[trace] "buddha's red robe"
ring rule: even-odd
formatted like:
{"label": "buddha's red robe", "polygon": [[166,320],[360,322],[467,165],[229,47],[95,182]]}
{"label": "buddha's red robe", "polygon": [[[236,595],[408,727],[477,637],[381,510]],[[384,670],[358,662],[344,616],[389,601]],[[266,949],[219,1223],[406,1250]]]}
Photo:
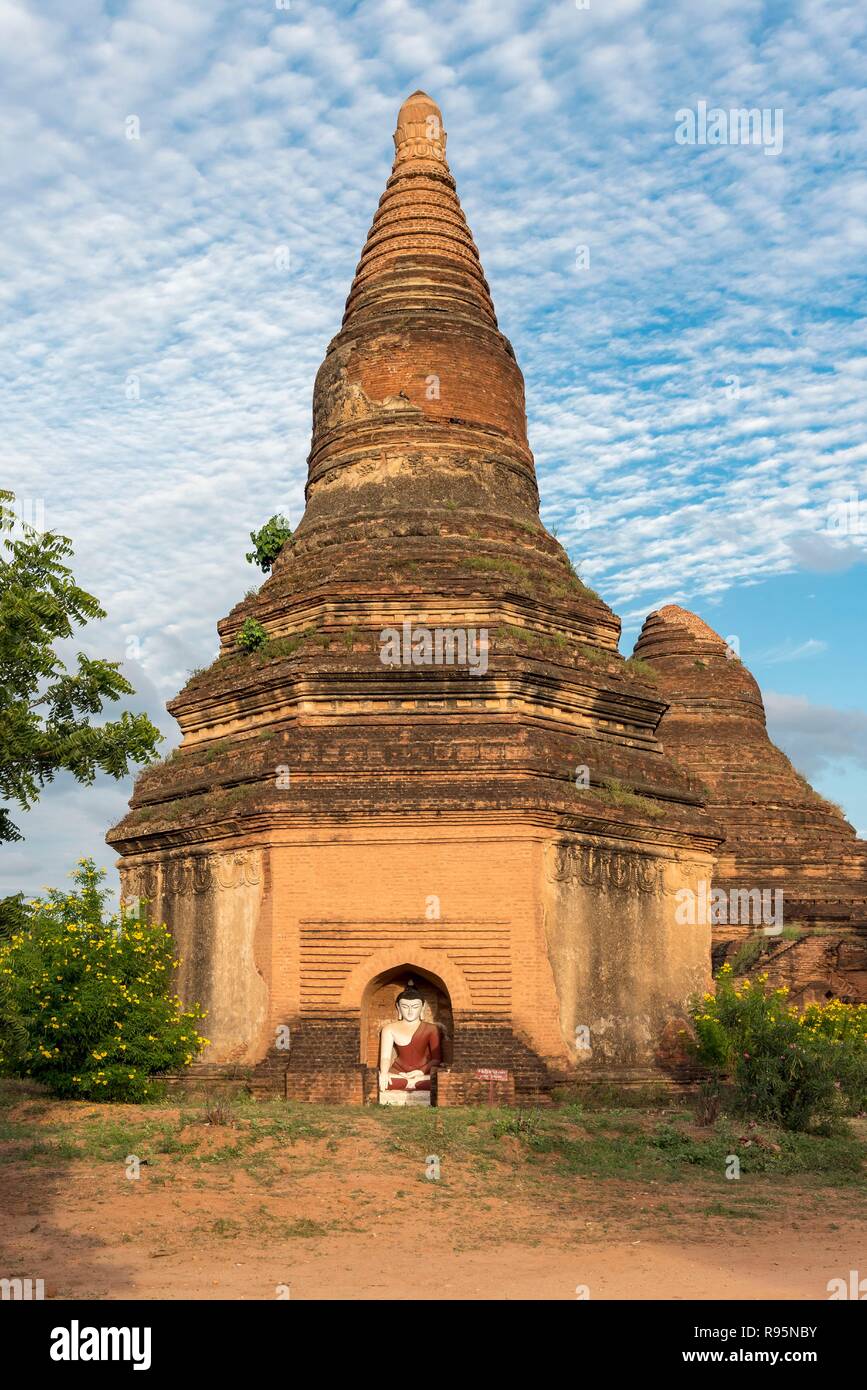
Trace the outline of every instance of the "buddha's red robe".
{"label": "buddha's red robe", "polygon": [[[441,1042],[439,1029],[435,1025],[422,1021],[408,1044],[393,1043],[396,1055],[392,1061],[389,1069],[391,1073],[424,1070],[427,1079],[417,1082],[413,1089],[422,1092],[431,1090],[430,1072],[433,1066],[441,1061]],[[389,1081],[388,1090],[407,1090],[407,1082],[399,1077],[392,1077]]]}

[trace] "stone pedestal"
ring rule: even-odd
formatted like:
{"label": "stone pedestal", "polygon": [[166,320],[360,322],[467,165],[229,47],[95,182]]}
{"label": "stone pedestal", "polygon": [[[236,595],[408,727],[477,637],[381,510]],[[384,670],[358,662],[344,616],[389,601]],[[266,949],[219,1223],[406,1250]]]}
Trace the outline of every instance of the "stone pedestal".
{"label": "stone pedestal", "polygon": [[380,1105],[404,1107],[418,1106],[423,1107],[430,1107],[432,1103],[432,1095],[430,1091],[425,1092],[413,1091],[387,1091],[379,1090],[378,1101]]}

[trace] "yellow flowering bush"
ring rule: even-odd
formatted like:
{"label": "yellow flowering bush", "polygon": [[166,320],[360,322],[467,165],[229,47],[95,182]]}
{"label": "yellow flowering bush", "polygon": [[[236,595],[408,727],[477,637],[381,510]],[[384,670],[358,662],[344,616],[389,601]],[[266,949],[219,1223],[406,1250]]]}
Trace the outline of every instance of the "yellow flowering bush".
{"label": "yellow flowering bush", "polygon": [[838,1000],[798,1008],[789,1002],[787,988],[768,990],[766,974],[750,979],[735,978],[728,964],[718,974],[715,993],[694,1000],[691,1009],[698,1059],[713,1075],[730,1074],[737,1106],[746,1113],[800,1131],[818,1123],[825,1124],[842,1113],[856,1113],[867,1108],[867,1006],[846,1004]]}
{"label": "yellow flowering bush", "polygon": [[70,894],[51,889],[46,898],[29,903],[29,922],[0,943],[0,976],[10,993],[27,1034],[24,1045],[14,1045],[0,1036],[0,1071],[43,1081],[56,1096],[102,1100],[140,1101],[153,1092],[153,1075],[189,1065],[208,1043],[196,1029],[204,1015],[198,1004],[186,1009],[171,988],[175,961],[171,935],[165,925],[154,924],[123,914],[106,915],[107,891],[100,886],[105,875],[91,860],[81,860],[72,876],[77,889]]}

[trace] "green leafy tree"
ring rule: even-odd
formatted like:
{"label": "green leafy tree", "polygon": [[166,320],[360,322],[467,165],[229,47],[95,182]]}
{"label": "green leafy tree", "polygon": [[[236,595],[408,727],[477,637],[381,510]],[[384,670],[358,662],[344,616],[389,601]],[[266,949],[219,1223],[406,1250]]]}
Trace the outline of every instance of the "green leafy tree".
{"label": "green leafy tree", "polygon": [[0,1071],[41,1081],[57,1096],[99,1100],[141,1101],[152,1093],[154,1075],[188,1066],[208,1043],[196,1029],[204,1015],[198,1004],[186,1009],[171,989],[176,961],[168,927],[123,914],[107,914],[104,875],[90,859],[82,859],[72,875],[76,889],[68,894],[52,889],[45,898],[31,902],[29,926],[0,941],[0,979],[24,1031],[24,1039],[0,1035]]}
{"label": "green leafy tree", "polygon": [[0,899],[0,939],[8,939],[12,932],[25,929],[29,925],[30,913],[22,892],[15,894]]}
{"label": "green leafy tree", "polygon": [[[9,977],[0,972],[0,1055],[4,1050],[11,1057],[20,1057],[26,1048],[28,1035],[19,1011],[16,998]],[[0,899],[0,951],[8,943],[14,933],[26,931],[29,925],[29,909],[25,903],[23,892]]]}
{"label": "green leafy tree", "polygon": [[[73,551],[69,538],[24,524],[17,539],[13,494],[0,490],[0,799],[27,809],[37,801],[42,788],[61,770],[70,771],[80,783],[90,784],[99,770],[119,779],[127,774],[131,764],[152,761],[162,736],[146,715],[125,712],[116,721],[97,724],[90,721],[101,714],[105,703],[135,693],[116,663],[77,655],[75,671],[69,671],[53,647],[57,642],[73,637],[76,628],[106,616],[96,598],[77,585],[66,561]],[[22,839],[7,807],[0,805],[0,842]]]}
{"label": "green leafy tree", "polygon": [[270,571],[283,546],[292,539],[292,532],[287,519],[281,514],[274,514],[259,530],[249,533],[254,546],[254,550],[246,554],[246,561],[257,564],[266,574]]}

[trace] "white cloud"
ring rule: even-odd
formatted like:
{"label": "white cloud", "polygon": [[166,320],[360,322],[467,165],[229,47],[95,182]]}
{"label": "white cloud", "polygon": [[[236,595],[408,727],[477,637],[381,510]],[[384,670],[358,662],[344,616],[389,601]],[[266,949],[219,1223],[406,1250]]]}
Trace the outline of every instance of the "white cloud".
{"label": "white cloud", "polygon": [[763,697],[771,736],[785,751],[798,769],[811,779],[836,766],[848,764],[867,769],[867,712],[857,709],[843,710],[814,703],[804,697],[765,691]]}
{"label": "white cloud", "polygon": [[767,665],[779,664],[813,658],[827,651],[828,645],[825,640],[811,638],[799,643],[787,642],[777,646],[762,654],[760,660]]}

